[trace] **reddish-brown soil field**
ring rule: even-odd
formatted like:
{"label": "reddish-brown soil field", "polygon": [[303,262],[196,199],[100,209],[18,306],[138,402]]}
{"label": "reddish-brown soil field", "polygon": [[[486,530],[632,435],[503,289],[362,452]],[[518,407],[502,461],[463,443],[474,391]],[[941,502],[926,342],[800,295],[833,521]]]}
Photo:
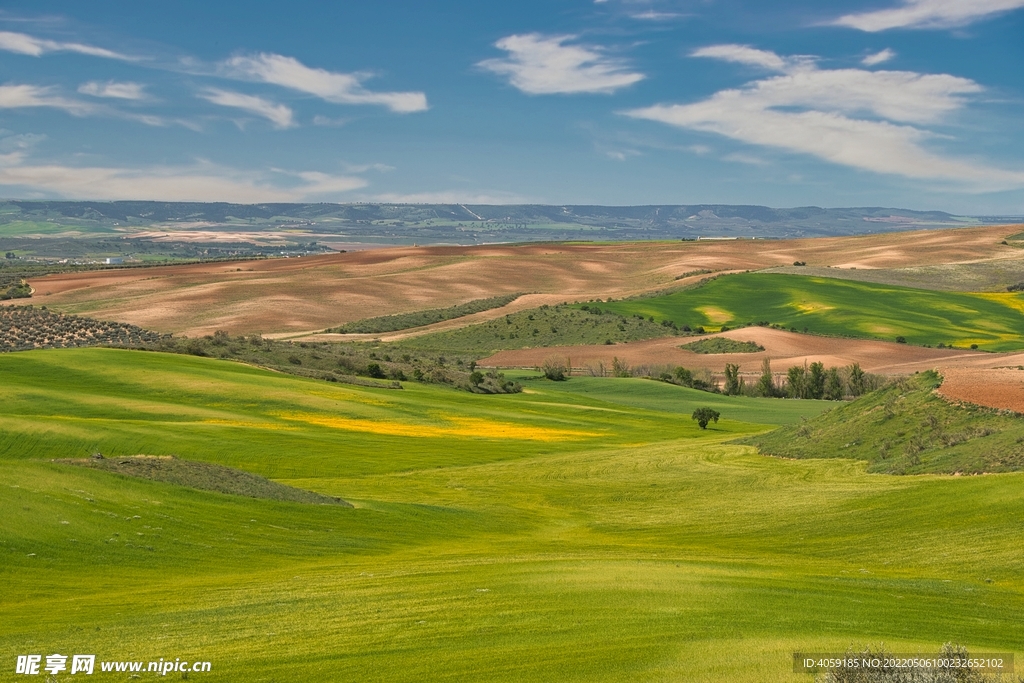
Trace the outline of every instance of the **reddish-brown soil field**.
{"label": "reddish-brown soil field", "polygon": [[907,374],[937,368],[988,368],[1024,364],[1024,352],[1000,354],[966,350],[926,348],[890,342],[831,338],[789,332],[770,328],[751,327],[733,330],[717,335],[740,341],[754,341],[765,348],[764,352],[724,354],[698,354],[678,347],[693,339],[685,337],[673,337],[613,345],[538,348],[499,352],[479,362],[485,366],[512,367],[535,367],[551,356],[570,359],[573,368],[597,367],[599,362],[610,368],[615,357],[631,366],[646,365],[681,365],[691,369],[704,368],[720,374],[727,363],[737,363],[744,374],[759,374],[763,358],[770,358],[774,372],[785,372],[788,367],[819,362],[827,366],[841,367],[856,362],[867,372],[882,374]]}
{"label": "reddish-brown soil field", "polygon": [[955,401],[962,401],[984,406],[1014,411],[1018,413],[1024,413],[1024,370],[1013,368],[983,369],[972,368],[945,368],[941,370],[944,380],[938,391],[942,396]]}
{"label": "reddish-brown soil field", "polygon": [[398,247],[315,257],[235,263],[216,263],[56,275],[31,280],[36,293],[31,302],[61,311],[130,323],[161,332],[207,334],[221,328],[235,334],[252,332],[286,334],[310,332],[362,318],[445,306],[516,291],[542,294],[569,301],[625,296],[686,283],[674,277],[700,268],[718,271],[757,269],[806,261],[809,265],[845,268],[882,268],[1020,258],[1020,250],[1000,244],[1004,237],[1021,231],[1021,225],[847,237],[770,241],[756,240],[595,244],[543,244],[466,247]]}

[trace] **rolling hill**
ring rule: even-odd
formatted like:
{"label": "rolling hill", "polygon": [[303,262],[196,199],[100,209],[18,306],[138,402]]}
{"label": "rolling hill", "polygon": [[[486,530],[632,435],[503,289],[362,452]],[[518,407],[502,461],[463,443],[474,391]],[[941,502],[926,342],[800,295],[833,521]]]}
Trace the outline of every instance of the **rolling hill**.
{"label": "rolling hill", "polygon": [[[1024,604],[1024,580],[1019,563],[1020,475],[890,477],[867,474],[862,463],[846,459],[782,460],[725,441],[772,428],[740,420],[773,420],[775,401],[716,397],[724,419],[704,432],[687,415],[707,394],[646,381],[591,378],[558,383],[522,378],[527,391],[513,396],[480,396],[417,384],[400,391],[331,385],[217,360],[110,349],[64,349],[0,355],[0,464],[4,471],[0,508],[1,656],[7,662],[26,652],[91,652],[101,661],[182,657],[213,662],[208,681],[336,680],[621,681],[666,679],[799,682],[792,668],[792,651],[840,651],[867,638],[897,649],[929,651],[952,639],[981,651],[1024,651],[1018,624]],[[52,462],[93,453],[166,455],[240,468],[292,486],[351,501],[353,508],[235,496]],[[810,401],[785,402],[785,422],[818,414],[826,406]]]}

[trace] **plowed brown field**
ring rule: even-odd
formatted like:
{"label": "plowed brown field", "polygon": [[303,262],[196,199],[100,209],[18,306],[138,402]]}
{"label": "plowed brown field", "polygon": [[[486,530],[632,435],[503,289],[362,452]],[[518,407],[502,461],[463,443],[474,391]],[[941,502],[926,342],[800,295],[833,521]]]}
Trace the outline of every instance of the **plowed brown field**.
{"label": "plowed brown field", "polygon": [[614,345],[537,348],[499,352],[481,361],[480,365],[504,367],[535,367],[551,356],[569,358],[574,368],[596,367],[599,362],[610,368],[615,358],[630,365],[681,365],[692,369],[705,368],[720,374],[727,363],[739,364],[741,373],[758,374],[764,358],[770,358],[774,372],[784,372],[789,366],[821,362],[826,366],[840,367],[856,362],[866,371],[881,374],[907,374],[937,368],[988,368],[1024,364],[1024,352],[1000,354],[965,350],[927,348],[889,342],[831,338],[789,332],[770,328],[751,327],[733,330],[717,335],[740,341],[753,341],[766,348],[762,353],[698,354],[678,347],[692,340],[685,337],[673,337]]}
{"label": "plowed brown field", "polygon": [[952,400],[963,401],[979,405],[1024,413],[1024,370],[1013,368],[983,369],[972,368],[944,368],[942,372],[944,380],[939,389],[940,394]]}
{"label": "plowed brown field", "polygon": [[811,265],[845,268],[881,268],[1019,258],[1020,250],[1000,244],[1004,237],[1022,231],[1020,225],[846,237],[772,241],[756,240],[595,244],[542,244],[469,247],[399,247],[316,257],[235,263],[218,263],[55,275],[31,280],[36,292],[33,302],[63,311],[130,323],[163,332],[207,334],[221,328],[233,333],[294,333],[317,330],[366,317],[453,305],[474,299],[519,291],[532,292],[564,300],[619,297],[686,283],[673,278],[696,269],[719,271],[757,269],[803,261]]}

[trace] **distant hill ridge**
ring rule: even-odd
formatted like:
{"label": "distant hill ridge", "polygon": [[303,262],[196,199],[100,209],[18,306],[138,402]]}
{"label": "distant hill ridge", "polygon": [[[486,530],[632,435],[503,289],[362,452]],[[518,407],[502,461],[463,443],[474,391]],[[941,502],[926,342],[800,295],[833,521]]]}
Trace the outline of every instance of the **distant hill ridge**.
{"label": "distant hill ridge", "polygon": [[256,231],[297,227],[311,234],[356,240],[470,244],[479,242],[584,239],[606,240],[692,238],[703,236],[726,236],[771,238],[857,234],[940,227],[1020,222],[1020,217],[980,216],[959,216],[939,211],[919,211],[879,207],[831,208],[814,207],[776,208],[753,205],[712,204],[621,206],[520,204],[516,205],[355,203],[283,203],[249,204],[140,201],[36,201],[0,200],[0,227],[14,223],[41,223],[89,232],[123,232],[127,228],[173,227],[177,224],[203,224],[204,228]]}

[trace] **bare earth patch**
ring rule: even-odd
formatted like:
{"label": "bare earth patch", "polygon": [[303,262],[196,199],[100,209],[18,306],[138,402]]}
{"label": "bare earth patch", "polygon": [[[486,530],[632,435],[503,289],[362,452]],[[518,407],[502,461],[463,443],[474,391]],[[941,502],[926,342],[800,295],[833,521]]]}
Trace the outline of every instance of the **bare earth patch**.
{"label": "bare earth patch", "polygon": [[978,405],[1024,413],[1024,370],[1013,368],[942,368],[943,383],[938,390],[939,394],[951,400],[972,403]]}
{"label": "bare earth patch", "polygon": [[33,301],[62,311],[127,322],[159,332],[196,335],[223,329],[233,334],[248,333],[300,335],[364,318],[461,304],[471,300],[524,291],[559,301],[617,298],[689,284],[707,275],[695,275],[676,281],[677,276],[703,269],[721,272],[784,266],[799,260],[813,266],[895,268],[936,264],[1021,259],[1021,250],[1000,244],[1005,237],[1021,231],[1020,225],[831,238],[594,244],[556,243],[462,247],[395,247],[321,256],[246,262],[224,262],[53,275],[30,280],[36,292]]}
{"label": "bare earth patch", "polygon": [[574,368],[596,367],[599,362],[610,368],[615,357],[631,365],[681,365],[691,369],[706,368],[714,372],[721,372],[726,363],[736,363],[744,374],[758,374],[763,358],[769,358],[775,372],[784,372],[790,366],[821,362],[827,367],[841,367],[856,362],[867,372],[882,374],[907,374],[937,368],[991,368],[1010,365],[1024,365],[1024,352],[998,354],[967,350],[926,348],[891,342],[834,338],[795,333],[771,328],[749,327],[732,330],[716,335],[738,341],[752,341],[764,347],[764,352],[701,355],[681,348],[681,344],[693,341],[693,337],[672,337],[613,345],[553,347],[502,351],[480,361],[481,365],[491,367],[537,367],[550,356],[569,357]]}

